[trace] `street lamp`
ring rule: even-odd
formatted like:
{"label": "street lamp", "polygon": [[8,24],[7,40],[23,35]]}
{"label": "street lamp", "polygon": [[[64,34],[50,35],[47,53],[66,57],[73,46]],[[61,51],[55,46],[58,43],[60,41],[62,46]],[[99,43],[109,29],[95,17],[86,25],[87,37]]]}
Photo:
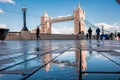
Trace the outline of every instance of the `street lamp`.
{"label": "street lamp", "polygon": [[102,26],[102,34],[104,34],[104,26]]}
{"label": "street lamp", "polygon": [[27,27],[26,26],[26,9],[27,11],[26,7],[24,7],[22,8],[23,14],[23,26],[22,31],[28,31]]}

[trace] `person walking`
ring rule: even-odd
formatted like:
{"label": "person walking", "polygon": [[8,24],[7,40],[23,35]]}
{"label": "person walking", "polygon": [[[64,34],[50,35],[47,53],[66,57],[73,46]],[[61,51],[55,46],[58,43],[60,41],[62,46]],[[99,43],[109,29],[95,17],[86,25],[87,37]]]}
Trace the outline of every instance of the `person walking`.
{"label": "person walking", "polygon": [[111,41],[112,39],[113,41],[113,33],[110,33],[109,37]]}
{"label": "person walking", "polygon": [[92,31],[91,27],[89,27],[88,32],[89,39],[91,40],[92,35]]}
{"label": "person walking", "polygon": [[40,33],[39,27],[37,27],[36,32],[36,38],[37,40],[40,39],[39,33]]}
{"label": "person walking", "polygon": [[96,37],[98,41],[99,40],[100,34],[100,29],[98,28],[96,30],[96,35],[97,33]]}

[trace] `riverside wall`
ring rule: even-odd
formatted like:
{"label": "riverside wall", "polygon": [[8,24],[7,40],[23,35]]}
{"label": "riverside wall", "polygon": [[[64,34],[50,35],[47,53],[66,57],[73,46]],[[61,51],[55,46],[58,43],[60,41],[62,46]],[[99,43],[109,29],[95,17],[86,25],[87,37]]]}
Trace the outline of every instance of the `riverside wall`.
{"label": "riverside wall", "polygon": [[[81,35],[75,35],[61,34],[40,34],[40,38],[43,40],[72,40],[81,39],[85,39],[85,37]],[[9,32],[7,36],[6,35],[6,40],[24,40],[22,37],[20,32]],[[30,33],[30,38],[27,39],[29,40],[36,40],[36,34],[34,33]],[[26,39],[28,37],[26,34]],[[23,34],[22,33],[22,35],[23,35]]]}

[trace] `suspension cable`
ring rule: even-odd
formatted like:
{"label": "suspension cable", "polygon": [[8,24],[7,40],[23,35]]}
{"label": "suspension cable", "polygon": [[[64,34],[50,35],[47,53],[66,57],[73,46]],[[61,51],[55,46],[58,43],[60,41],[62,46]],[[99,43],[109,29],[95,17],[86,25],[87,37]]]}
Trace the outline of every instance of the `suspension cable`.
{"label": "suspension cable", "polygon": [[[87,26],[91,26],[95,31],[96,27],[97,29],[98,27],[94,25],[87,20],[85,19],[84,21],[81,17],[82,22],[83,20],[84,22]],[[105,30],[102,31],[109,32],[111,33],[111,31]],[[100,30],[102,30],[101,28]]]}

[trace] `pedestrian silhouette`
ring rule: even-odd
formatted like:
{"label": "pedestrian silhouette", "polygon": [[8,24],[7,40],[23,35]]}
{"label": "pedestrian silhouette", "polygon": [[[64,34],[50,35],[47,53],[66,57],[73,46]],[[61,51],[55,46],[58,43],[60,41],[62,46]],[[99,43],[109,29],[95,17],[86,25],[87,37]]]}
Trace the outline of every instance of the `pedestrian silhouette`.
{"label": "pedestrian silhouette", "polygon": [[111,41],[112,39],[113,41],[113,33],[110,33],[109,37]]}
{"label": "pedestrian silhouette", "polygon": [[92,30],[91,27],[89,27],[88,32],[88,36],[91,41],[92,34]]}
{"label": "pedestrian silhouette", "polygon": [[39,27],[37,27],[36,32],[36,36],[37,40],[40,39],[40,35],[39,34],[40,32]]}
{"label": "pedestrian silhouette", "polygon": [[98,28],[97,27],[96,32],[97,36],[96,34],[97,40],[99,40],[100,34],[100,29]]}

